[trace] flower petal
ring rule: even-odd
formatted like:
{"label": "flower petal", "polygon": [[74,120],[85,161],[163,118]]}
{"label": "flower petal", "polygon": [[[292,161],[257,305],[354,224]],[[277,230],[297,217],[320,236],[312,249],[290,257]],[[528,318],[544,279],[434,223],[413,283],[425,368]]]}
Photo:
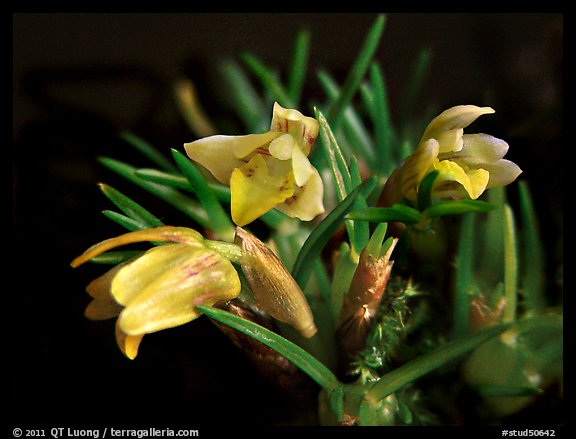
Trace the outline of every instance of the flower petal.
{"label": "flower petal", "polygon": [[[463,137],[463,148],[458,152],[448,156],[445,158],[464,164],[469,167],[484,167],[483,165],[487,163],[495,162],[502,158],[507,152],[509,148],[508,143],[501,139],[485,134],[465,134]],[[439,154],[439,159],[443,160],[443,155]]]}
{"label": "flower petal", "polygon": [[267,132],[262,134],[253,134],[241,136],[233,136],[219,135],[203,138],[184,145],[188,157],[207,168],[218,181],[224,184],[228,185],[233,170],[246,162],[241,159],[252,153],[257,149],[266,147],[270,142],[281,134],[274,132]]}
{"label": "flower petal", "polygon": [[134,336],[128,335],[121,330],[119,323],[117,320],[115,330],[116,340],[119,347],[123,354],[128,358],[132,360],[137,356],[139,346],[144,335],[136,335]]}
{"label": "flower petal", "polygon": [[430,139],[421,143],[415,152],[407,158],[402,166],[402,171],[400,184],[402,194],[409,200],[416,200],[417,189],[421,181],[428,172],[436,159],[439,151],[439,142],[435,139]]}
{"label": "flower petal", "polygon": [[273,114],[271,124],[271,131],[286,133],[291,134],[307,156],[309,154],[312,146],[318,136],[319,125],[315,118],[305,116],[297,110],[293,109],[286,109],[275,102],[273,109]]}
{"label": "flower petal", "polygon": [[235,169],[230,180],[231,196],[231,208],[232,218],[235,223],[240,226],[250,223],[282,202],[293,195],[294,191],[293,179],[288,178],[288,176],[276,177],[270,175],[265,161],[261,155],[257,154],[246,164],[239,168]]}
{"label": "flower petal", "polygon": [[302,151],[299,147],[295,147],[292,151],[292,170],[294,174],[295,181],[298,186],[304,186],[312,175],[317,172],[308,159],[308,158]]}
{"label": "flower petal", "polygon": [[186,243],[189,245],[203,246],[203,236],[195,230],[183,227],[164,226],[154,228],[139,230],[126,233],[116,237],[105,240],[90,247],[81,255],[76,258],[71,262],[71,266],[75,268],[104,252],[123,245],[146,241],[155,242],[173,242]]}
{"label": "flower petal", "polygon": [[436,180],[434,188],[434,193],[443,192],[448,195],[453,189],[449,186],[444,192],[441,185],[452,181],[460,183],[471,199],[476,199],[485,191],[489,178],[489,172],[483,169],[474,169],[466,171],[461,166],[454,162],[448,160],[444,160],[434,165],[434,168],[440,172]]}
{"label": "flower petal", "polygon": [[116,317],[122,312],[123,306],[119,304],[111,298],[109,300],[97,299],[92,300],[89,304],[85,310],[84,314],[88,319],[93,320],[104,320]]}
{"label": "flower petal", "polygon": [[[187,253],[185,258],[172,259],[170,255],[166,261],[156,261],[165,270],[135,295],[119,317],[119,324],[122,331],[129,335],[141,335],[185,324],[197,318],[201,313],[195,307],[201,304],[213,305],[218,302],[236,297],[240,292],[240,281],[236,270],[229,260],[212,250],[205,248],[190,247],[180,244],[175,244],[171,247],[180,247],[176,251],[181,254]],[[121,271],[113,281],[113,294],[117,282],[123,282]]]}
{"label": "flower petal", "polygon": [[120,270],[113,279],[111,285],[111,292],[113,297],[122,305],[127,306],[143,291],[152,284],[168,270],[173,267],[183,264],[189,257],[193,248],[185,244],[167,244],[152,248],[133,262],[127,265]]}
{"label": "flower petal", "polygon": [[491,107],[479,107],[472,105],[459,105],[446,110],[430,122],[422,137],[421,142],[434,138],[438,139],[441,133],[451,130],[457,130],[465,128],[473,122],[480,116],[486,114],[490,114],[495,112]]}
{"label": "flower petal", "polygon": [[308,179],[305,185],[295,187],[293,195],[285,200],[284,203],[278,205],[276,208],[291,217],[296,217],[303,221],[311,221],[317,216],[325,212],[323,201],[324,186],[321,178],[316,169],[314,171]]}
{"label": "flower petal", "polygon": [[505,159],[501,159],[494,163],[484,165],[485,169],[490,173],[490,177],[487,188],[507,185],[513,182],[522,172],[521,168],[513,162]]}
{"label": "flower petal", "polygon": [[292,157],[293,149],[299,149],[294,139],[290,134],[284,134],[271,141],[269,145],[268,150],[273,157],[279,160],[288,160]]}

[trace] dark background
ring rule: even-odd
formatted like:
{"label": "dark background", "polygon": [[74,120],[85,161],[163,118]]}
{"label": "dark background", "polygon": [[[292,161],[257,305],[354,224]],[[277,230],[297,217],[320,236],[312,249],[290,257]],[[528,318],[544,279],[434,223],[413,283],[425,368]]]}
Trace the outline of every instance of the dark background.
{"label": "dark background", "polygon": [[[112,322],[89,322],[82,316],[89,299],[83,288],[102,268],[90,265],[72,271],[68,263],[91,244],[124,231],[99,214],[112,207],[95,185],[101,180],[133,196],[156,213],[165,212],[164,222],[186,226],[186,219],[106,171],[95,159],[103,154],[145,166],[149,165],[116,137],[119,129],[131,130],[165,151],[194,139],[175,108],[171,86],[182,74],[194,78],[208,111],[219,118],[219,101],[212,97],[223,93],[215,75],[218,60],[249,50],[269,64],[284,68],[289,64],[295,31],[307,27],[313,35],[307,93],[317,93],[316,68],[325,68],[342,80],[376,14],[296,14],[272,13],[133,14],[17,13],[13,15],[13,73],[12,244],[4,294],[11,298],[7,308],[9,351],[10,418],[21,426],[49,422],[154,426],[158,423],[181,423],[192,429],[215,421],[226,426],[261,424],[272,425],[314,421],[314,415],[302,415],[308,409],[261,378],[238,350],[206,319],[145,337],[135,362],[125,359],[115,345]],[[490,105],[498,111],[489,120],[486,131],[511,143],[510,157],[519,164],[534,193],[552,277],[561,258],[563,202],[562,194],[563,14],[391,14],[387,16],[386,32],[377,54],[388,84],[393,115],[400,102],[408,74],[422,46],[431,49],[433,58],[421,105],[435,104],[439,110],[458,104]],[[526,415],[544,421],[555,415],[539,407]]]}

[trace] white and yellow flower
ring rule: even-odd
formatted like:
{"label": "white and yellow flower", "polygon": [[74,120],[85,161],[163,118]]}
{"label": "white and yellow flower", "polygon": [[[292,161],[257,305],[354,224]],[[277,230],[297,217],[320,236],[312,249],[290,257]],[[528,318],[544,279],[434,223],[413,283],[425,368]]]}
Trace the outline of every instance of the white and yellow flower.
{"label": "white and yellow flower", "polygon": [[412,202],[416,199],[419,185],[426,175],[435,170],[439,171],[432,192],[434,197],[457,199],[468,197],[475,200],[488,188],[507,185],[514,181],[522,171],[516,164],[503,158],[507,152],[509,147],[505,141],[486,134],[464,134],[464,129],[482,115],[494,113],[493,108],[468,105],[451,107],[431,121],[424,133],[415,152],[407,158],[394,176],[395,184],[398,184],[402,196]]}
{"label": "white and yellow flower", "polygon": [[208,169],[218,181],[231,187],[231,212],[233,221],[239,226],[246,225],[272,209],[276,208],[290,216],[309,221],[324,212],[323,199],[323,184],[318,172],[311,164],[307,158],[318,135],[318,122],[313,118],[304,116],[298,110],[286,109],[275,102],[270,131],[260,134],[252,134],[241,136],[216,135],[200,139],[184,145],[186,152],[191,159]]}

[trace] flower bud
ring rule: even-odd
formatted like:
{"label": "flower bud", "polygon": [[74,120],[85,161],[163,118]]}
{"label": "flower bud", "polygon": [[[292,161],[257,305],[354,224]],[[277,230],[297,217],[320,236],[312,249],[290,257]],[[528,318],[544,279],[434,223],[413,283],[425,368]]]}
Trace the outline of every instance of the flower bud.
{"label": "flower bud", "polygon": [[356,352],[363,348],[371,326],[372,318],[376,315],[389,279],[393,263],[390,259],[391,254],[398,240],[394,239],[384,255],[380,256],[371,254],[366,247],[361,253],[358,265],[353,277],[348,294],[345,295],[340,316],[340,326],[338,332],[340,345],[345,352]]}
{"label": "flower bud", "polygon": [[312,337],[317,331],[312,312],[303,292],[286,268],[274,253],[262,242],[238,226],[236,232],[236,241],[242,248],[243,254],[242,269],[251,287],[257,306],[279,321],[292,325],[306,338]]}

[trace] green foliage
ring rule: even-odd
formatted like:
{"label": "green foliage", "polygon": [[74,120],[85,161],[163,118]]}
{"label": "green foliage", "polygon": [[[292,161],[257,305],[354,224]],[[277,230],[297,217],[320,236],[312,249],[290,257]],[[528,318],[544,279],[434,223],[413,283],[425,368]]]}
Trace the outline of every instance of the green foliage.
{"label": "green foliage", "polygon": [[[240,63],[228,60],[219,67],[224,86],[230,89],[228,104],[248,133],[266,130],[273,100],[284,106],[312,108],[320,126],[319,138],[310,157],[325,181],[327,216],[310,223],[298,222],[275,210],[263,215],[254,228],[270,238],[278,255],[308,297],[320,332],[307,342],[284,332],[276,333],[242,317],[212,307],[198,306],[207,317],[234,329],[271,348],[303,370],[323,389],[329,419],[338,424],[348,418],[361,425],[427,424],[433,417],[419,400],[421,377],[441,371],[476,392],[480,399],[498,405],[503,397],[535,398],[546,390],[524,381],[526,369],[533,366],[544,376],[544,369],[557,370],[562,361],[561,312],[548,310],[543,247],[536,214],[526,181],[519,184],[519,229],[503,189],[491,189],[486,200],[434,200],[431,191],[438,173],[432,172],[421,182],[416,203],[401,202],[385,208],[375,202],[386,179],[413,148],[426,119],[416,110],[432,55],[424,48],[415,62],[400,108],[392,117],[384,71],[376,59],[386,17],[378,15],[341,86],[325,69],[315,73],[326,98],[321,102],[303,101],[311,42],[310,32],[297,33],[291,61],[284,75],[252,53],[243,53]],[[233,241],[235,227],[229,215],[230,189],[208,177],[180,151],[171,150],[172,159],[132,133],[121,132],[120,137],[154,166],[141,169],[111,158],[100,158],[100,164],[186,215],[192,227],[207,231],[222,241]],[[393,245],[391,235],[399,224],[404,232],[392,258],[416,261],[406,269],[394,267],[376,313],[358,324],[367,333],[364,348],[351,354],[337,351],[342,306],[359,267],[360,256],[364,249],[377,260]],[[100,184],[102,192],[120,212],[104,210],[105,217],[132,231],[160,226],[163,222],[134,200],[106,184]],[[451,230],[446,236],[436,234],[454,249],[449,259],[441,259],[438,252],[426,259],[413,248],[416,236],[424,237],[424,246],[433,247],[425,238],[443,228]],[[116,264],[140,254],[132,251],[114,251],[92,259],[95,263]],[[509,360],[506,380],[497,380],[483,372],[498,367],[498,358]],[[488,310],[477,328],[471,322],[478,302]],[[452,364],[471,353],[463,374]],[[423,265],[433,276],[421,276]],[[559,376],[547,377],[548,384]],[[515,412],[507,405],[506,413]],[[503,339],[518,341],[506,344]]]}

